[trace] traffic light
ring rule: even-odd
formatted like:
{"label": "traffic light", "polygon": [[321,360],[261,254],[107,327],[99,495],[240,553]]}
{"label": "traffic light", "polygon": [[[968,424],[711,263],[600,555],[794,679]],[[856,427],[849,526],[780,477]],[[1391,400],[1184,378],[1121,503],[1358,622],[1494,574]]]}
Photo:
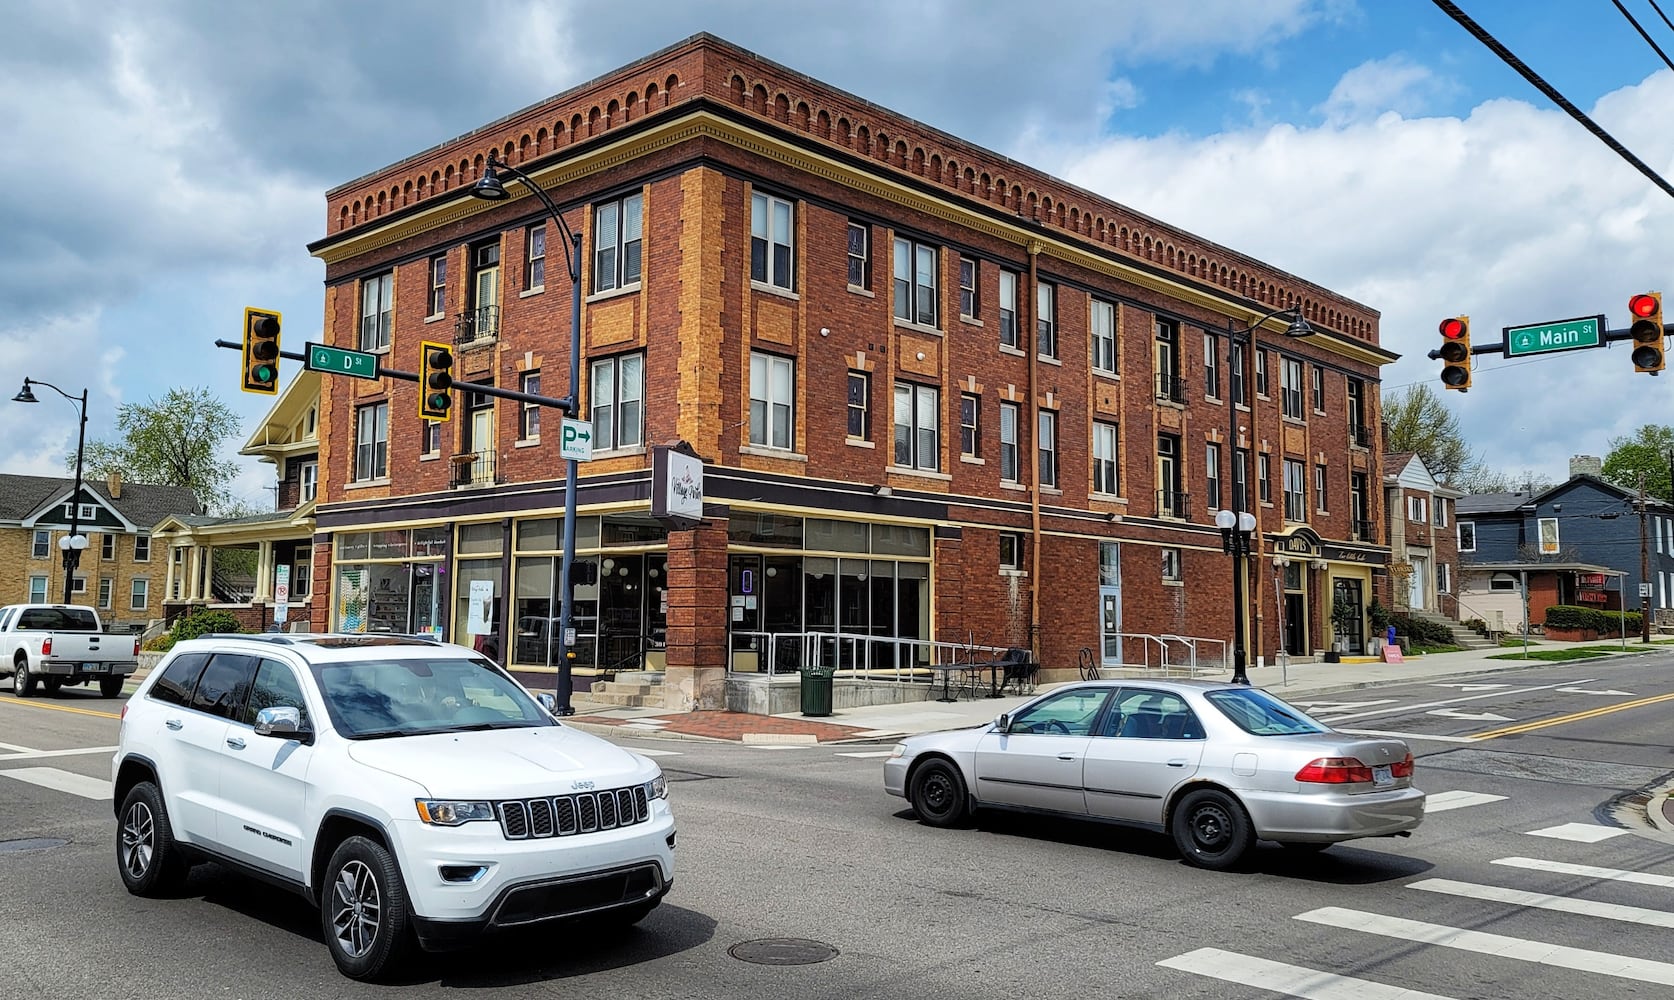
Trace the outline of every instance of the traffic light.
{"label": "traffic light", "polygon": [[1632,357],[1636,372],[1647,372],[1655,375],[1665,368],[1664,338],[1665,334],[1662,315],[1662,304],[1660,291],[1633,295],[1629,303],[1629,310],[1632,321],[1630,330],[1633,342]]}
{"label": "traffic light", "polygon": [[280,348],[281,313],[248,307],[244,311],[244,332],[242,344],[243,372],[242,391],[273,395],[277,392]]}
{"label": "traffic light", "polygon": [[1444,340],[1437,354],[1444,363],[1440,376],[1445,388],[1468,391],[1471,386],[1471,374],[1470,365],[1471,351],[1469,319],[1466,315],[1444,319],[1439,326],[1439,331]]}
{"label": "traffic light", "polygon": [[451,411],[453,378],[452,374],[453,356],[447,344],[435,342],[421,342],[419,413],[421,419],[429,421],[443,421],[447,419]]}

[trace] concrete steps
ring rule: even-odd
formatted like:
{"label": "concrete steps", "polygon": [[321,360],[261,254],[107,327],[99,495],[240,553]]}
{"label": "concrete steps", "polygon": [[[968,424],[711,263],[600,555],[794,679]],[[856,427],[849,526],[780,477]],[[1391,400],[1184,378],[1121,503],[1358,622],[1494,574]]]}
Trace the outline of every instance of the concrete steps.
{"label": "concrete steps", "polygon": [[1432,612],[1420,611],[1413,611],[1408,613],[1413,617],[1447,628],[1452,635],[1452,644],[1468,650],[1477,650],[1495,648],[1496,644],[1475,631],[1466,627],[1460,623],[1443,615]]}
{"label": "concrete steps", "polygon": [[618,680],[594,683],[585,696],[588,701],[625,707],[663,707],[662,673],[644,672],[619,675]]}

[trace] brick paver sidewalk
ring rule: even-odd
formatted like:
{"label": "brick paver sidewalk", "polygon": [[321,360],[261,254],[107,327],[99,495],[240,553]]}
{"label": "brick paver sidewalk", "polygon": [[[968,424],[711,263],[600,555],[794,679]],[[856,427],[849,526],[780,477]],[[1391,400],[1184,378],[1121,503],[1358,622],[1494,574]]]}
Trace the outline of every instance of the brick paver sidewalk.
{"label": "brick paver sidewalk", "polygon": [[822,744],[856,739],[858,733],[866,731],[856,727],[797,718],[789,718],[723,711],[694,711],[686,713],[628,719],[589,715],[579,715],[567,720],[592,725],[609,725],[734,741],[771,736],[813,738]]}

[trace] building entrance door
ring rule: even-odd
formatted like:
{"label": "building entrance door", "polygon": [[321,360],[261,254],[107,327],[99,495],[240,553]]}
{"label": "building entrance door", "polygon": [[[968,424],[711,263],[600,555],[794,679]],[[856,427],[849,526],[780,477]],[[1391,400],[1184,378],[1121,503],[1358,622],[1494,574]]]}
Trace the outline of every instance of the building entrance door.
{"label": "building entrance door", "polygon": [[1344,652],[1357,655],[1362,654],[1365,648],[1364,623],[1364,608],[1362,602],[1361,581],[1356,579],[1337,579],[1334,583],[1334,604],[1345,601],[1355,609],[1355,613],[1347,625],[1336,634],[1344,640]]}

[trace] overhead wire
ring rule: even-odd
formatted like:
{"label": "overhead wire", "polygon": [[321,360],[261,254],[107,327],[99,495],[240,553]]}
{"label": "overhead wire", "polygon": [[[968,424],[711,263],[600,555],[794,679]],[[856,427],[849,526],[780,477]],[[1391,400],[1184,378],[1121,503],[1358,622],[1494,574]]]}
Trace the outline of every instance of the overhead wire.
{"label": "overhead wire", "polygon": [[1670,30],[1674,30],[1674,22],[1671,22],[1658,4],[1656,0],[1648,0],[1649,4],[1656,12]]}
{"label": "overhead wire", "polygon": [[[1622,15],[1656,53],[1670,69],[1674,69],[1674,63],[1656,42],[1652,38],[1621,2],[1621,0],[1611,0],[1615,6]],[[1654,7],[1655,1],[1651,0]],[[1661,14],[1660,8],[1657,13]],[[1668,18],[1664,17],[1665,23]]]}

